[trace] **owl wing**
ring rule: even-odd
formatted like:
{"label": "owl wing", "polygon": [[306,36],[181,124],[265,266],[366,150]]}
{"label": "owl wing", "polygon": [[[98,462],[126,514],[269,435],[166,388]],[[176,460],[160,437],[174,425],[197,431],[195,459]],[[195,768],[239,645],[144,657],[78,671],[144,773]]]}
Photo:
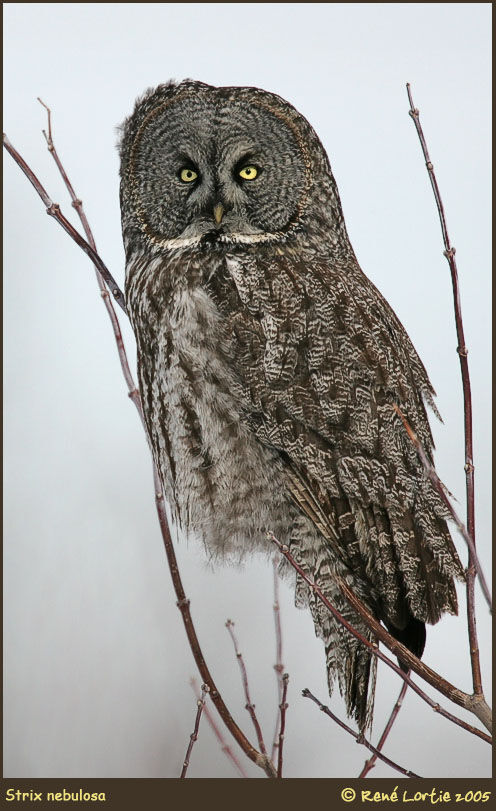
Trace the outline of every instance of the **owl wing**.
{"label": "owl wing", "polygon": [[433,391],[424,368],[401,323],[383,297],[355,263],[301,262],[281,253],[276,260],[227,259],[227,266],[242,305],[229,317],[236,342],[237,364],[252,411],[246,420],[261,442],[277,450],[286,466],[289,496],[313,523],[346,567],[371,587],[373,609],[391,628],[404,629],[411,617],[434,624],[445,610],[456,614],[456,597],[452,577],[463,572],[445,521],[446,510],[426,476],[416,453],[392,405],[397,404],[406,416],[430,457],[433,446],[424,400],[433,405]]}

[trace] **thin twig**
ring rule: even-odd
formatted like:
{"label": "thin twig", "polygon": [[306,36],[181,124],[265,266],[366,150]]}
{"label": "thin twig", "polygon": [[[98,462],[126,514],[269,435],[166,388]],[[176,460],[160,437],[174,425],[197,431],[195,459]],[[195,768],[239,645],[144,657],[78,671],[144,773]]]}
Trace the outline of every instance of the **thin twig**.
{"label": "thin twig", "polygon": [[181,613],[190,646],[197,666],[204,683],[210,687],[210,696],[224,723],[247,756],[258,766],[264,770],[268,777],[275,778],[276,772],[270,760],[264,752],[260,752],[255,749],[235,722],[223,700],[207,667],[196,633],[190,613],[190,601],[186,597],[180,576],[167,518],[164,497],[160,480],[155,465],[154,468],[155,485],[156,493],[155,498],[163,540],[172,580],[177,599],[177,605]]}
{"label": "thin twig", "polygon": [[[208,704],[205,704],[203,712],[220,745],[222,751],[232,762],[235,767],[239,772],[242,778],[248,778],[248,775],[245,771],[241,763],[225,740],[208,707]],[[199,699],[201,694],[195,678],[191,678],[190,683],[197,697]]]}
{"label": "thin twig", "polygon": [[[394,654],[426,681],[455,703],[475,714],[487,728],[491,731],[491,711],[483,697],[469,695],[455,687],[422,662],[403,645],[390,635],[346,585],[340,578],[336,581],[343,595],[380,641]],[[366,638],[349,623],[330,602],[315,583],[309,577],[289,552],[289,548],[278,540],[270,531],[267,536],[277,547],[285,558],[305,581],[340,624],[370,650],[372,654],[386,663],[393,670],[427,703],[437,712],[458,725],[489,743],[493,742],[491,737],[448,712],[435,702],[405,674],[403,670],[379,650],[378,646]]]}
{"label": "thin twig", "polygon": [[[252,760],[256,761],[253,752],[258,755],[231,717],[216,689],[205,662],[198,642],[189,611],[189,603],[184,594],[176,560],[164,505],[163,491],[158,472],[153,462],[153,472],[157,513],[175,590],[190,644],[202,677],[209,675],[208,690],[222,718],[240,745]],[[103,284],[98,265],[95,264],[96,277],[112,324],[122,370],[128,387],[128,393],[137,409],[146,432],[140,396],[131,374],[117,316]],[[48,135],[44,132],[48,150],[52,155],[71,197],[72,203],[78,214],[91,247],[96,252],[96,244],[80,198],[76,194],[56,150],[53,140],[51,122],[51,110],[42,100],[38,99],[48,112]],[[263,768],[269,776],[274,776],[273,767],[265,762],[256,764]]]}
{"label": "thin twig", "polygon": [[288,707],[287,700],[287,695],[289,676],[286,672],[282,677],[282,692],[281,701],[279,706],[280,712],[280,728],[278,746],[278,756],[277,777],[282,779],[283,757],[283,748],[285,731],[286,713]]}
{"label": "thin twig", "polygon": [[205,704],[205,697],[208,691],[208,686],[204,684],[201,689],[201,696],[197,701],[197,711],[193,733],[191,734],[189,743],[181,772],[180,778],[186,778],[186,774],[189,764],[191,754],[194,744],[198,737],[199,726],[203,709]]}
{"label": "thin twig", "polygon": [[10,142],[4,132],[3,137],[3,145],[21,169],[33,186],[45,205],[47,214],[53,217],[76,243],[90,258],[101,274],[109,288],[114,298],[124,312],[126,312],[124,295],[110,272],[103,262],[101,258],[61,212],[59,204],[53,202],[34,173]]}
{"label": "thin twig", "polygon": [[[143,416],[140,395],[131,373],[124,344],[119,322],[98,266],[94,264],[95,272],[98,285],[111,322],[121,367],[128,389],[128,395],[135,405],[143,422]],[[97,248],[95,240],[84,210],[82,201],[77,195],[56,150],[52,135],[51,110],[39,97],[38,102],[47,110],[48,128],[48,136],[45,130],[42,131],[47,143],[47,147],[57,167],[72,200],[72,204],[78,215],[91,248],[97,253]]]}
{"label": "thin twig", "polygon": [[231,637],[241,673],[243,686],[246,699],[246,708],[250,714],[256,733],[260,751],[264,755],[266,755],[266,749],[260,725],[256,716],[255,709],[255,705],[252,703],[249,691],[249,686],[246,668],[241,652],[239,650],[237,640],[233,630],[235,623],[228,619],[225,624],[228,631]]}
{"label": "thin twig", "polygon": [[[157,470],[153,465],[156,504],[162,536],[175,592],[190,646],[203,682],[208,685],[211,698],[224,723],[247,756],[271,778],[276,778],[276,770],[268,757],[255,749],[235,722],[216,687],[204,659],[196,634],[189,609],[189,602],[186,598],[180,577],[167,519],[162,488]],[[116,287],[111,291],[123,310],[127,314],[124,304],[124,297],[98,254],[79,234],[60,212],[58,205],[53,204],[46,191],[35,174],[13,146],[4,133],[3,145],[19,166],[31,183],[51,214],[92,260],[107,283]],[[50,128],[48,138],[51,138]],[[133,399],[137,406],[137,401]]]}
{"label": "thin twig", "polygon": [[[278,694],[278,704],[281,704],[283,691],[282,676],[284,668],[282,661],[282,633],[280,609],[279,596],[279,577],[277,569],[277,561],[275,555],[272,561],[273,567],[273,578],[274,600],[273,608],[274,615],[276,646],[276,661],[274,668],[276,673]],[[275,762],[275,756],[278,745],[279,730],[281,717],[278,711],[276,718],[276,723],[273,738],[273,742],[271,754],[272,761]]]}
{"label": "thin twig", "polygon": [[[419,118],[419,110],[414,106],[410,84],[406,84],[410,108],[409,113],[414,123],[421,146],[439,215],[444,245],[444,253],[450,268],[453,293],[456,329],[458,345],[457,350],[459,357],[462,381],[464,406],[465,462],[467,509],[467,530],[475,548],[475,501],[471,388],[468,361],[468,351],[465,341],[462,316],[457,267],[455,256],[456,250],[450,243],[444,209],[433,165],[431,161],[422,127]],[[475,562],[473,554],[469,552],[466,582],[467,596],[467,612],[469,643],[474,696],[483,696],[479,650],[476,625],[474,588],[475,574]]]}
{"label": "thin twig", "polygon": [[[404,682],[401,688],[400,693],[391,713],[385,728],[380,738],[376,748],[379,753],[381,752],[394,723],[402,705],[408,687],[408,683]],[[368,773],[374,766],[378,756],[375,752],[371,758],[366,761],[362,770],[358,778],[365,778]]]}
{"label": "thin twig", "polygon": [[280,686],[281,675],[283,671],[282,654],[282,634],[279,597],[279,577],[277,569],[278,565],[275,556],[272,561],[273,568],[274,605],[273,603],[276,642],[276,663],[273,667],[278,675],[278,683]]}
{"label": "thin twig", "polygon": [[418,438],[400,408],[394,403],[393,408],[401,419],[411,441],[414,445],[428,477],[433,484],[436,490],[449,511],[459,531],[462,535],[468,547],[469,553],[478,576],[484,597],[491,611],[492,611],[492,600],[484,573],[480,564],[473,541],[457,514],[435,469],[429,459]]}
{"label": "thin twig", "polygon": [[323,704],[306,688],[302,692],[303,696],[309,698],[327,715],[336,723],[354,737],[357,742],[364,745],[368,749],[373,752],[376,758],[380,759],[392,768],[401,773],[405,776],[411,778],[419,778],[420,776],[404,768],[388,758],[384,755],[368,741],[366,740],[364,736],[357,733],[346,724],[339,719],[327,706]]}

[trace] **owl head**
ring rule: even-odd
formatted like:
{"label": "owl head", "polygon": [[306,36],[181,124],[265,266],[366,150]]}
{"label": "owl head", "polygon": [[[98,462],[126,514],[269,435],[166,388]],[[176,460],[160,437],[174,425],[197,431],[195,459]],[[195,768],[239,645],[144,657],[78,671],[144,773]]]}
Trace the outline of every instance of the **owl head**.
{"label": "owl head", "polygon": [[305,118],[279,96],[259,89],[246,87],[215,87],[196,81],[187,80],[179,83],[169,83],[148,91],[137,102],[134,112],[121,126],[121,205],[125,246],[132,250],[137,241],[159,250],[171,250],[200,245],[221,247],[256,243],[287,242],[302,233],[325,233],[330,239],[346,235],[337,191],[326,154],[317,136]]}

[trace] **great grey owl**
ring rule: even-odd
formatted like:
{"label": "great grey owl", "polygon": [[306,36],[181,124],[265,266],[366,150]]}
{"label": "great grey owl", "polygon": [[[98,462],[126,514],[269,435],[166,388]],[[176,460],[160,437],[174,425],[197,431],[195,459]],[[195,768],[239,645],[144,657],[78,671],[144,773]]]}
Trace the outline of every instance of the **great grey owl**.
{"label": "great grey owl", "polygon": [[[266,532],[272,531],[339,610],[368,640],[374,637],[341,596],[334,577],[341,576],[396,638],[421,657],[425,641],[425,623],[436,623],[443,612],[458,612],[453,577],[464,575],[445,521],[445,508],[428,480],[392,404],[400,406],[430,456],[433,445],[425,408],[434,395],[425,370],[399,319],[358,265],[346,231],[337,188],[323,146],[305,118],[279,96],[251,87],[215,87],[189,80],[161,85],[145,93],[121,128],[121,211],[126,260],[126,300],[137,342],[139,381],[149,440],[175,520],[187,532],[200,537],[211,557],[238,559],[255,551],[272,551]],[[364,728],[372,717],[376,659],[335,621],[300,577],[296,577],[296,603],[309,606],[317,633],[324,640],[330,691],[336,677],[349,714]]]}

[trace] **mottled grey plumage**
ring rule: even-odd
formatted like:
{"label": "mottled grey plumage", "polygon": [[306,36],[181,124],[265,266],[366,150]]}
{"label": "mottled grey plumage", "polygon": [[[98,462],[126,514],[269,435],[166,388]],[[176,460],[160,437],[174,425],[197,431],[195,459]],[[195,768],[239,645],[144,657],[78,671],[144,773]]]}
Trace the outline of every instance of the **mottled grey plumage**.
{"label": "mottled grey plumage", "polygon": [[[255,550],[270,552],[266,531],[273,531],[346,618],[371,640],[372,634],[346,604],[335,584],[335,573],[342,577],[394,635],[421,656],[425,639],[424,622],[435,623],[444,611],[457,613],[453,577],[463,573],[445,522],[446,515],[392,406],[398,403],[431,456],[433,444],[423,401],[432,405],[433,392],[423,366],[398,318],[358,265],[346,231],[337,190],[324,149],[308,122],[281,97],[253,88],[215,88],[197,81],[165,84],[145,94],[123,126],[121,145],[121,207],[126,260],[126,297],[137,341],[140,388],[150,441],[175,519],[188,532],[201,537],[210,556],[238,559]],[[310,606],[317,633],[325,642],[330,690],[336,676],[348,709],[363,728],[372,716],[376,660],[330,616],[300,578],[296,580],[296,603]]]}

